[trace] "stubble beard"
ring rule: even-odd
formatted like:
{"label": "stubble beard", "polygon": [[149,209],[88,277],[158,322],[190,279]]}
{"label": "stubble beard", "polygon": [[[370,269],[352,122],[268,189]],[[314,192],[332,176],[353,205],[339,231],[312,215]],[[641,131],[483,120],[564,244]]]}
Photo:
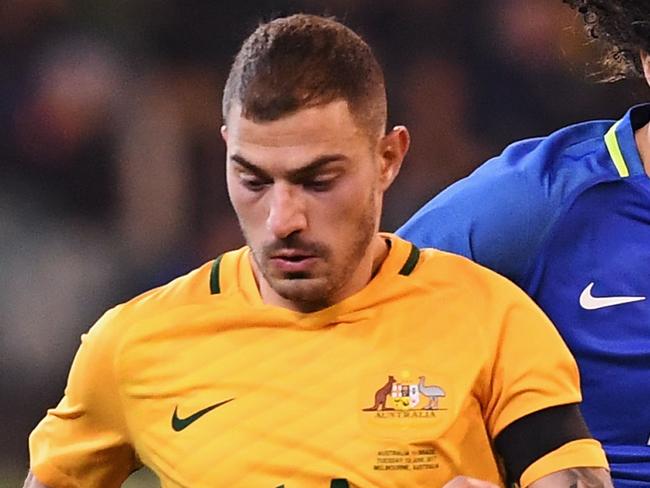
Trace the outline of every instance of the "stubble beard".
{"label": "stubble beard", "polygon": [[[257,266],[265,280],[269,285],[280,297],[297,305],[299,309],[306,312],[320,310],[328,307],[339,301],[338,292],[343,289],[357,269],[363,256],[368,250],[377,230],[376,205],[371,191],[369,201],[364,212],[360,217],[357,223],[350,227],[356,230],[356,237],[350,245],[346,247],[338,258],[327,245],[319,243],[310,243],[301,241],[299,237],[291,236],[284,240],[265,245],[256,249],[251,247],[252,254]],[[281,276],[275,275],[271,272],[269,264],[270,253],[284,247],[295,247],[312,251],[320,258],[321,262],[319,268],[324,270],[314,277],[310,272],[303,273],[285,273]]]}

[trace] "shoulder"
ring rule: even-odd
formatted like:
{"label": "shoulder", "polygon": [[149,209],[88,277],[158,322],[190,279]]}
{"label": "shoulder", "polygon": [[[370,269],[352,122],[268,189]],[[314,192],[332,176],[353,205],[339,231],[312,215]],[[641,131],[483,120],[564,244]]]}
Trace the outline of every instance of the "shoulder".
{"label": "shoulder", "polygon": [[513,203],[519,200],[530,200],[531,193],[549,198],[566,197],[574,186],[593,179],[616,175],[614,166],[605,158],[595,157],[598,153],[607,154],[603,138],[613,121],[592,121],[565,127],[545,137],[522,140],[507,146],[501,154],[485,162],[470,175],[452,185],[428,202],[404,227],[402,232],[408,232],[413,226],[412,222],[441,209],[459,215],[461,209],[471,208],[476,213],[486,214],[494,210],[506,211],[510,209],[505,203]]}
{"label": "shoulder", "polygon": [[424,248],[420,250],[420,262],[413,272],[413,278],[420,281],[421,286],[429,287],[433,290],[448,289],[453,289],[464,297],[467,302],[472,304],[472,309],[484,306],[494,310],[498,308],[506,309],[514,304],[522,301],[527,304],[532,301],[520,288],[507,278],[490,269],[463,256],[437,249]]}
{"label": "shoulder", "polygon": [[565,352],[556,330],[539,306],[519,287],[507,278],[462,256],[433,249],[422,249],[419,262],[412,274],[417,286],[427,298],[427,303],[433,303],[445,310],[456,310],[450,315],[457,318],[457,327],[465,327],[468,334],[476,336],[476,340],[482,342],[487,358],[485,364],[489,371],[496,360],[495,354],[506,344],[515,349],[509,349],[508,357],[518,358],[520,354],[518,348],[527,349],[526,341],[534,338],[541,344],[549,344],[548,354],[553,356],[557,354],[561,355]]}
{"label": "shoulder", "polygon": [[579,189],[604,179],[617,177],[615,169],[607,155],[607,149],[604,143],[604,135],[614,122],[596,121],[566,127],[546,137],[519,141],[510,145],[498,156],[487,161],[469,176],[454,184],[428,202],[397,233],[420,246],[434,247],[466,256],[519,282],[530,263],[532,252],[541,242],[554,219]]}
{"label": "shoulder", "polygon": [[186,304],[203,300],[211,294],[211,276],[213,267],[217,259],[207,262],[184,275],[178,277],[166,284],[155,288],[141,294],[122,304],[122,313],[132,316],[142,314],[148,314]]}
{"label": "shoulder", "polygon": [[212,293],[211,286],[211,277],[214,266],[217,260],[211,260],[184,275],[178,277],[166,284],[147,291],[125,302],[119,304],[108,310],[94,325],[86,335],[85,339],[97,339],[103,342],[123,342],[133,329],[153,321],[158,317],[173,315],[175,310],[195,304],[202,303],[209,299]]}

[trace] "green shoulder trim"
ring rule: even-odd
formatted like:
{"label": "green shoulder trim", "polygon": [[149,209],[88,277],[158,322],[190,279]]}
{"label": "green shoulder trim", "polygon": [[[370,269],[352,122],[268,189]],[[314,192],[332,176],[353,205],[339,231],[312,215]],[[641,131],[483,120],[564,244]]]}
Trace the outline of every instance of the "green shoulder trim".
{"label": "green shoulder trim", "polygon": [[618,172],[621,177],[629,177],[629,171],[621,150],[616,134],[616,130],[619,125],[620,121],[612,126],[604,136],[605,143],[611,158]]}
{"label": "green shoulder trim", "polygon": [[220,263],[223,255],[219,255],[214,261],[211,269],[210,280],[210,288],[211,294],[218,294],[222,291],[220,289],[219,276],[219,271]]}
{"label": "green shoulder trim", "polygon": [[345,479],[339,478],[341,479],[332,479],[330,484],[330,488],[348,488],[350,487],[349,482]]}
{"label": "green shoulder trim", "polygon": [[413,244],[411,244],[411,250],[409,255],[405,263],[399,272],[400,275],[409,276],[415,268],[419,259],[420,255],[420,250]]}

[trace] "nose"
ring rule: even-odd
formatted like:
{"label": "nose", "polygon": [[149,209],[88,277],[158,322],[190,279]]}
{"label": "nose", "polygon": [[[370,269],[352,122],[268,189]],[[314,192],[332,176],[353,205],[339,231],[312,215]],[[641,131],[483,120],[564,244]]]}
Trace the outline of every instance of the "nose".
{"label": "nose", "polygon": [[267,227],[277,239],[282,239],[286,238],[292,234],[304,230],[307,225],[306,211],[304,199],[301,195],[299,189],[293,185],[278,182],[274,186],[270,195],[271,199],[269,211],[267,219]]}

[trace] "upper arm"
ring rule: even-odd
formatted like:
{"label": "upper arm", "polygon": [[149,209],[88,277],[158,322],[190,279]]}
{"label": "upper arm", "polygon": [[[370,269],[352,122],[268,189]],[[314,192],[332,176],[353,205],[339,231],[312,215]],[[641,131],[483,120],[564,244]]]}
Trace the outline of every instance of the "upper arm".
{"label": "upper arm", "polygon": [[55,408],[48,410],[46,415],[30,435],[29,442],[31,471],[41,482],[51,486],[100,486],[104,487],[119,486],[137,466],[135,454],[131,446],[121,407],[115,369],[117,334],[111,331],[111,320],[105,315],[82,339],[82,343],[74,359],[63,398]]}
{"label": "upper arm", "polygon": [[534,302],[515,286],[503,280],[503,293],[511,294],[503,317],[488,375],[484,382],[486,399],[483,405],[487,428],[512,480],[521,480],[522,487],[557,471],[582,467],[608,467],[601,445],[592,439],[577,406],[581,399],[579,377],[576,363],[554,326]]}
{"label": "upper arm", "polygon": [[576,403],[548,408],[534,412],[508,425],[497,437],[495,441],[496,450],[501,457],[509,480],[522,480],[521,486],[525,486],[533,480],[544,479],[550,474],[566,469],[578,471],[586,466],[607,466],[603,451],[597,441],[593,440]]}
{"label": "upper arm", "polygon": [[578,369],[574,359],[552,323],[537,305],[521,290],[511,283],[499,278],[502,288],[491,297],[492,301],[502,303],[493,305],[504,309],[499,312],[499,330],[494,332],[490,347],[493,352],[482,378],[482,405],[487,428],[492,438],[497,438],[510,425],[528,415],[548,408],[581,402],[581,396]]}

